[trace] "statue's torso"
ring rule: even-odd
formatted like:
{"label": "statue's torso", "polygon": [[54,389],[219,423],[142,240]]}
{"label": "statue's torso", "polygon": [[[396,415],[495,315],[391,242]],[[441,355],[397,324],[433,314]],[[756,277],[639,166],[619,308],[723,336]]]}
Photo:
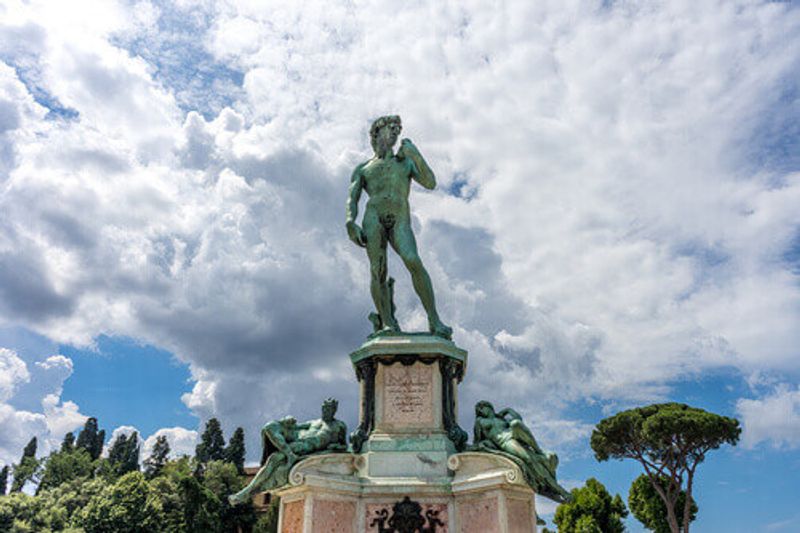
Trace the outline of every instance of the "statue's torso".
{"label": "statue's torso", "polygon": [[376,210],[378,215],[392,213],[396,215],[408,213],[408,198],[410,190],[410,182],[411,178],[409,164],[406,160],[400,160],[395,157],[385,159],[373,158],[362,167],[362,172],[364,179],[364,187],[369,197],[367,205],[368,210]]}
{"label": "statue's torso", "polygon": [[486,436],[493,440],[498,438],[502,438],[509,428],[507,421],[499,417],[483,417],[478,419],[478,422]]}
{"label": "statue's torso", "polygon": [[311,421],[309,428],[301,431],[299,436],[301,440],[309,440],[313,439],[314,444],[321,449],[335,442],[338,434],[340,421],[335,420],[329,424],[321,419]]}

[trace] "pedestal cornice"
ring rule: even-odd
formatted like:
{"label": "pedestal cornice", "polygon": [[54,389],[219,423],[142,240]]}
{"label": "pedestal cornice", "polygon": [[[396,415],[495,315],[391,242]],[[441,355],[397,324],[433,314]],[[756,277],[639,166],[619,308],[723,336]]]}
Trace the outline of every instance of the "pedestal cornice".
{"label": "pedestal cornice", "polygon": [[413,355],[423,358],[427,356],[444,356],[458,361],[462,365],[462,372],[466,372],[467,356],[467,351],[456,346],[452,341],[428,334],[416,333],[412,334],[405,333],[401,334],[379,336],[368,340],[361,347],[350,354],[350,359],[355,368],[361,361],[375,357],[390,358],[394,356]]}

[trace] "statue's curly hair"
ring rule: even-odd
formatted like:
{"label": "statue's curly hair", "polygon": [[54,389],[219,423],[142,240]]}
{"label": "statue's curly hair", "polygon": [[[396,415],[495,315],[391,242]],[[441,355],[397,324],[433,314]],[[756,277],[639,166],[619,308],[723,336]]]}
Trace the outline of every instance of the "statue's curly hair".
{"label": "statue's curly hair", "polygon": [[336,398],[330,397],[323,401],[323,407],[327,405],[332,405],[333,407],[338,408],[338,401]]}
{"label": "statue's curly hair", "polygon": [[388,115],[377,118],[372,124],[370,128],[370,139],[371,145],[374,151],[377,149],[377,139],[380,129],[392,123],[397,123],[402,129],[402,123],[399,115]]}
{"label": "statue's curly hair", "polygon": [[493,413],[495,412],[495,408],[491,402],[484,400],[480,400],[482,401],[477,402],[475,406],[476,413],[481,407],[489,407]]}

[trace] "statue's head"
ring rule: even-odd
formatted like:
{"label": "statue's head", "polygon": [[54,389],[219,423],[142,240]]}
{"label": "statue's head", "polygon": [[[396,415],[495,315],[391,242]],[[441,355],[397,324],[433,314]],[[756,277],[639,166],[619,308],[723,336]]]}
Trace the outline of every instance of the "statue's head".
{"label": "statue's head", "polygon": [[495,413],[494,405],[487,401],[483,400],[476,403],[475,410],[476,416],[485,417],[493,416]]}
{"label": "statue's head", "polygon": [[338,400],[331,397],[323,401],[322,408],[322,416],[324,420],[332,420],[338,408]]}
{"label": "statue's head", "polygon": [[397,115],[381,116],[373,122],[370,129],[370,141],[374,152],[377,153],[382,145],[390,149],[396,142],[399,135],[402,130],[401,118]]}
{"label": "statue's head", "polygon": [[293,431],[297,423],[296,419],[292,416],[286,416],[280,420],[280,425],[287,431]]}

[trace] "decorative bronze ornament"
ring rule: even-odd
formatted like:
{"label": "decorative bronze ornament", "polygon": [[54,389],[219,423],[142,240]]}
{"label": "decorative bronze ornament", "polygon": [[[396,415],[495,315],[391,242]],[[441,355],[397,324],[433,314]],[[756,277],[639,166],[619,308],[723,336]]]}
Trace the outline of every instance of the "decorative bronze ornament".
{"label": "decorative bronze ornament", "polygon": [[410,500],[409,496],[405,496],[403,500],[394,504],[391,517],[387,509],[378,510],[374,519],[370,522],[370,527],[378,526],[378,533],[436,533],[436,526],[446,526],[438,517],[440,511],[429,510],[425,512],[425,516],[422,515],[422,507],[418,502]]}

